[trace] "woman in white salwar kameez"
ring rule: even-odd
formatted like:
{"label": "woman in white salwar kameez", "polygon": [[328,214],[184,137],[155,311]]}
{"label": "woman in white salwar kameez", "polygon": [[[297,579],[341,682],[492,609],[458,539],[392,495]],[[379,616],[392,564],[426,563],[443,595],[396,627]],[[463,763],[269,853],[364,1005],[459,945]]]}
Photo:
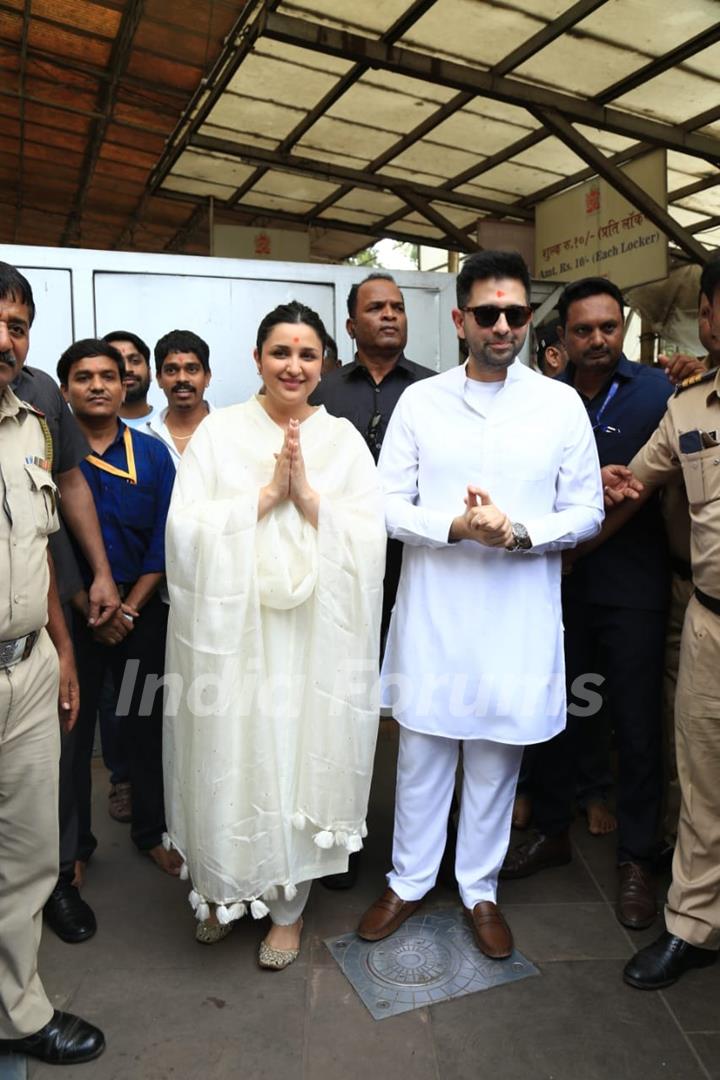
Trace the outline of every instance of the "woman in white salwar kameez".
{"label": "woman in white salwar kameez", "polygon": [[190,900],[198,920],[196,938],[205,944],[220,940],[248,910],[257,919],[269,914],[273,925],[260,947],[259,964],[279,970],[298,956],[303,912],[313,879],[346,870],[349,853],[361,848],[378,721],[375,688],[385,543],[382,497],[370,451],[351,424],[307,403],[320,378],[326,334],[319,316],[295,301],[274,310],[260,324],[254,356],[265,391],[244,404],[214,411],[197,431],[180,464],[167,525],[167,577],[171,600],[166,671],[168,687],[164,739],[167,840],[185,859],[182,876],[192,879]]}

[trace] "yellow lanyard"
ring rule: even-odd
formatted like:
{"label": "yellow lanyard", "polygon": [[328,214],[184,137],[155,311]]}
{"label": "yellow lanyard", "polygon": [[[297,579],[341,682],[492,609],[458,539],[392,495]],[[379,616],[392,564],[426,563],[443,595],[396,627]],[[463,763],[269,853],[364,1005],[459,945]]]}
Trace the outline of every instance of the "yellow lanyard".
{"label": "yellow lanyard", "polygon": [[86,460],[98,468],[113,475],[127,480],[132,484],[137,484],[137,473],[135,462],[134,453],[130,428],[126,426],[123,438],[126,453],[127,463],[127,471],[118,468],[106,462],[102,459],[91,453],[86,456]]}

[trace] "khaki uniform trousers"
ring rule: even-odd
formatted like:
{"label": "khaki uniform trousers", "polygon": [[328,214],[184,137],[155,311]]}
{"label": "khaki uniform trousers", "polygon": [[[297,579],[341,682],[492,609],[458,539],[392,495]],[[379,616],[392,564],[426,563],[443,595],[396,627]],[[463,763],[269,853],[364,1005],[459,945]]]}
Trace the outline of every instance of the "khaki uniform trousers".
{"label": "khaki uniform trousers", "polygon": [[677,840],[673,864],[673,880],[669,891],[665,914],[668,931],[694,945],[711,949],[720,949],[720,616],[705,609],[694,596],[689,602],[683,630],[676,702],[676,752],[681,801]]}
{"label": "khaki uniform trousers", "polygon": [[60,737],[57,706],[58,678],[58,658],[46,631],[42,630],[30,656],[9,669],[0,669],[0,1038],[16,1038],[36,1032],[50,1020],[53,1010],[37,972],[37,954],[41,936],[43,907],[58,878],[58,776]]}
{"label": "khaki uniform trousers", "polygon": [[683,624],[688,604],[694,588],[692,582],[673,573],[666,637],[665,666],[663,685],[663,738],[664,784],[663,830],[665,840],[674,843],[679,815],[680,795],[677,773],[675,742],[675,706]]}

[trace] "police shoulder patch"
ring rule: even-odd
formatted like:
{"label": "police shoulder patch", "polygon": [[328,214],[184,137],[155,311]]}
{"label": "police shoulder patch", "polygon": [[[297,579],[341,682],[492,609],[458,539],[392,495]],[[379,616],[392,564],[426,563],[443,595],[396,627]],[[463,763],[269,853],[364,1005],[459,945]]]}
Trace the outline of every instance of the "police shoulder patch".
{"label": "police shoulder patch", "polygon": [[700,372],[690,376],[681,382],[675,389],[675,397],[692,386],[700,385],[715,378],[718,370],[713,368],[708,371]]}
{"label": "police shoulder patch", "polygon": [[48,471],[52,471],[54,463],[54,448],[52,435],[44,413],[34,406],[27,402],[22,401],[21,404],[32,414],[36,416],[42,430],[45,446],[45,460]]}

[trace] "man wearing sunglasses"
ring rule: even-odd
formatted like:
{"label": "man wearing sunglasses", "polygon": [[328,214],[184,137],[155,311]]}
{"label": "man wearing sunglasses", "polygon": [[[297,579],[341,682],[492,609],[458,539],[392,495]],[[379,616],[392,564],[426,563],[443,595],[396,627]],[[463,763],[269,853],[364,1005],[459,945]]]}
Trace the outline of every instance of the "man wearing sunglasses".
{"label": "man wearing sunglasses", "polygon": [[[650,870],[657,848],[662,792],[662,685],[670,567],[659,501],[653,498],[633,520],[593,552],[577,560],[563,580],[563,611],[568,687],[588,671],[602,675],[607,721],[614,728],[619,762],[617,801],[618,833],[618,888],[616,912],[621,924],[639,930],[652,924],[656,915],[655,887]],[[574,387],[584,404],[595,435],[601,465],[613,463],[626,465],[654,431],[664,414],[673,387],[663,371],[629,361],[623,353],[624,311],[622,294],[615,284],[601,278],[588,278],[569,284],[559,300],[559,332],[570,362],[559,379]],[[571,861],[569,827],[572,820],[579,748],[582,744],[583,726],[592,720],[574,713],[578,703],[571,694],[567,730],[538,750],[533,769],[532,792],[535,831],[527,842],[510,852],[500,877],[516,878]]]}
{"label": "man wearing sunglasses", "polygon": [[[389,419],[403,392],[415,382],[433,375],[432,371],[408,359],[404,352],[408,335],[407,317],[402,293],[389,273],[375,272],[351,287],[347,300],[348,316],[346,328],[356,348],[354,361],[324,375],[323,379],[309,401],[315,405],[323,404],[330,414],[350,420],[364,438],[377,463]],[[402,544],[398,541],[388,540],[381,629],[381,643],[385,640],[399,580],[402,558]],[[321,879],[326,887],[340,889],[351,888],[357,877],[358,856],[351,856],[348,872]]]}
{"label": "man wearing sunglasses", "polygon": [[467,363],[409,388],[401,397],[388,426],[379,465],[386,496],[388,533],[405,544],[403,567],[383,664],[383,704],[391,705],[400,727],[392,869],[386,891],[363,916],[357,934],[373,942],[389,936],[414,911],[435,884],[443,852],[460,748],[463,755],[463,780],[455,868],[461,898],[479,949],[491,959],[506,959],[513,951],[512,934],[496,904],[497,880],[509,840],[514,793],[524,746],[551,738],[566,724],[560,598],[561,550],[597,534],[603,518],[603,500],[596,449],[586,410],[572,389],[517,363],[531,321],[529,270],[516,253],[484,251],[468,258],[458,276],[454,324],[469,353]]}

